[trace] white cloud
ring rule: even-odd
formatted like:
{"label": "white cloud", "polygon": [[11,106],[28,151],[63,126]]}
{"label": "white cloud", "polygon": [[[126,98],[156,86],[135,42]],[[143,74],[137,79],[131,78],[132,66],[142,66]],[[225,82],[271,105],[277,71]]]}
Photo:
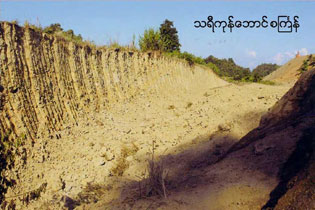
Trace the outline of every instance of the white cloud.
{"label": "white cloud", "polygon": [[290,58],[294,58],[296,53],[295,51],[295,53],[291,52],[290,52],[286,51],[288,52],[283,53]]}
{"label": "white cloud", "polygon": [[295,57],[295,55],[299,52],[301,56],[306,55],[308,54],[308,50],[305,48],[301,48],[301,49],[293,51],[288,51],[284,53],[279,52],[279,53],[276,54],[273,58],[273,60],[276,64],[281,65],[288,61],[289,60]]}
{"label": "white cloud", "polygon": [[277,53],[273,58],[273,59],[276,64],[281,65],[284,58],[284,55],[281,53]]}
{"label": "white cloud", "polygon": [[256,54],[257,55],[255,51],[253,50],[246,50],[246,54],[250,57],[256,58]]}
{"label": "white cloud", "polygon": [[308,54],[308,50],[305,48],[303,48],[299,50],[301,56],[302,55],[303,57],[303,55],[307,55]]}

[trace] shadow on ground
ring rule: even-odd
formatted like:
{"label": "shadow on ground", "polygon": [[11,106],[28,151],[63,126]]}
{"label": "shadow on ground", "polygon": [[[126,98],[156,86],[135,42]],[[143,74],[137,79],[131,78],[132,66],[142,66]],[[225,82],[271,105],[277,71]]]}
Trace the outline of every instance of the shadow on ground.
{"label": "shadow on ground", "polygon": [[[168,155],[160,156],[155,163],[156,165],[163,166],[163,170],[167,176],[165,176],[164,183],[166,192],[166,196],[183,190],[188,191],[195,188],[204,186],[209,184],[215,182],[215,177],[203,174],[207,167],[223,159],[231,152],[231,148],[236,145],[239,140],[230,130],[219,129],[210,135],[195,137],[199,140],[194,144],[182,145],[183,148],[189,148],[177,153],[170,151]],[[92,204],[101,201],[100,206],[105,209],[107,208],[122,209],[132,209],[132,206],[139,200],[153,200],[163,196],[163,194],[152,191],[152,187],[147,178],[143,178],[139,181],[133,180],[128,180],[123,177],[109,177],[112,181],[111,185],[88,184],[85,189],[81,192],[75,200],[69,198],[65,205],[68,209],[72,209],[78,206],[82,206]],[[237,120],[244,125],[252,124],[248,115],[256,116],[260,117],[262,113],[250,113]],[[241,161],[240,164],[248,165],[247,161]],[[268,172],[261,168],[262,172],[268,174]],[[118,196],[110,198],[114,193]],[[258,168],[253,168],[253,170],[261,170]],[[243,118],[247,122],[242,122]],[[161,192],[163,189],[159,185]],[[142,158],[147,160],[147,157]],[[104,202],[105,199],[109,202]],[[176,151],[178,148],[174,148]]]}
{"label": "shadow on ground", "polygon": [[[208,136],[197,137],[200,143],[190,146],[190,148],[182,152],[175,154],[170,154],[159,157],[155,164],[160,166],[163,165],[163,170],[167,175],[164,181],[166,192],[166,196],[176,191],[187,190],[206,184],[213,181],[210,177],[202,176],[200,172],[205,168],[220,159],[238,139],[226,131],[218,131]],[[161,195],[151,190],[150,182],[145,178],[140,181],[128,180],[122,177],[111,177],[114,183],[110,186],[89,184],[78,196],[76,200],[69,199],[65,205],[68,209],[72,209],[77,206],[80,205],[95,203],[99,200],[102,200],[116,189],[119,193],[118,198],[114,199],[103,206],[106,210],[106,206],[111,207],[118,205],[121,207],[125,202],[130,208],[138,199],[150,199],[156,197],[160,197]]]}

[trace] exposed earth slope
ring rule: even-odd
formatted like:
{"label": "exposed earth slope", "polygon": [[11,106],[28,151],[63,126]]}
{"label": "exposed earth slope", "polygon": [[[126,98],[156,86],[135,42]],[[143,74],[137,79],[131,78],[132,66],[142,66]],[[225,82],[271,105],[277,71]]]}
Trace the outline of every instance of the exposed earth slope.
{"label": "exposed earth slope", "polygon": [[269,80],[278,83],[283,84],[287,84],[292,85],[297,81],[299,77],[299,73],[298,69],[302,66],[304,60],[306,60],[308,56],[302,56],[292,59],[282,66],[275,71],[265,77],[264,80]]}
{"label": "exposed earth slope", "polygon": [[[218,152],[218,148],[209,151],[201,163],[182,168],[170,182],[170,190],[167,200],[157,196],[141,199],[134,195],[133,199],[127,196],[122,196],[116,202],[93,204],[86,208],[101,209],[105,206],[109,209],[198,209],[225,210],[234,209],[287,209],[315,209],[315,193],[314,182],[315,172],[314,168],[315,130],[315,68],[302,76],[292,89],[287,92],[262,118],[258,127],[252,130],[226,152]],[[172,185],[176,185],[176,189],[171,189]]]}
{"label": "exposed earth slope", "polygon": [[[167,209],[258,209],[268,203],[270,193],[279,183],[278,171],[296,148],[299,139],[308,139],[311,134],[303,133],[313,118],[307,115],[313,108],[314,98],[310,91],[314,89],[312,71],[304,76],[296,86],[279,101],[291,86],[273,86],[251,83],[240,85],[230,84],[216,76],[211,70],[198,66],[190,66],[184,62],[164,57],[155,53],[144,53],[119,49],[95,48],[70,42],[15,25],[0,22],[0,96],[1,166],[1,207],[9,209]],[[167,199],[163,199],[147,188],[148,162],[154,153],[155,164],[164,164],[166,193]],[[282,203],[292,200],[289,193]],[[284,131],[284,126],[283,121],[290,126]],[[285,144],[280,143],[284,137],[288,139]],[[276,102],[278,102],[268,113],[264,115]]]}

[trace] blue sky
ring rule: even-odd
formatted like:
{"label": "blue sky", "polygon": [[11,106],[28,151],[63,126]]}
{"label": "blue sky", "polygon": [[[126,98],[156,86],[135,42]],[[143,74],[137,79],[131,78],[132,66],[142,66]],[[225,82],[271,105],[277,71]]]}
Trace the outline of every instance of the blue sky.
{"label": "blue sky", "polygon": [[[196,55],[204,57],[211,55],[221,58],[233,58],[237,64],[252,68],[261,63],[268,62],[282,64],[289,60],[298,50],[303,54],[315,53],[315,1],[301,2],[267,2],[253,1],[241,2],[185,1],[76,1],[6,1],[0,0],[0,20],[18,20],[22,25],[26,20],[34,24],[39,23],[43,26],[58,22],[65,30],[72,29],[86,39],[92,40],[101,45],[108,44],[110,40],[118,41],[122,44],[130,44],[134,33],[138,37],[146,28],[153,27],[157,29],[166,18],[173,21],[179,33],[179,39],[182,45],[181,50],[190,52]],[[213,34],[210,29],[194,29],[194,20],[206,20],[209,15],[213,16],[215,20],[227,20],[229,15],[233,15],[235,20],[261,20],[262,16],[267,15],[268,21],[276,20],[278,15],[287,15],[291,17],[298,15],[300,27],[297,33],[279,33],[274,28],[258,29],[240,28],[230,32],[222,33],[219,29]]]}

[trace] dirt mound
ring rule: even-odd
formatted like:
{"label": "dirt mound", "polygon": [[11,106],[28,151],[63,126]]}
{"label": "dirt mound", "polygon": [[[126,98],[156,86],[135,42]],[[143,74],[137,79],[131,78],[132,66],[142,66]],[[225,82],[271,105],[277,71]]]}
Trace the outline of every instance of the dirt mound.
{"label": "dirt mound", "polygon": [[[314,155],[315,146],[315,69],[314,69],[301,76],[301,77],[294,87],[275,105],[269,114],[262,119],[260,128],[262,132],[266,129],[285,134],[288,127],[294,127],[296,138],[295,136],[296,142],[294,150],[280,170],[278,174],[280,181],[276,188],[271,192],[269,200],[263,208],[276,207],[275,209],[315,209],[315,187],[314,183],[315,171],[315,153]],[[287,139],[283,138],[281,143],[283,144]]]}
{"label": "dirt mound", "polygon": [[[240,141],[241,142],[235,146],[240,146],[244,142],[248,143],[247,139],[255,139],[254,137],[255,135],[264,136],[269,132],[271,128],[280,128],[291,123],[299,119],[304,119],[304,117],[313,116],[315,100],[314,97],[314,69],[303,74],[297,83],[283,96],[281,100],[276,103],[271,109],[271,110],[262,117],[260,124],[260,126],[252,131]],[[262,132],[265,131],[266,133]]]}
{"label": "dirt mound", "polygon": [[[304,73],[292,89],[285,94],[282,99],[275,104],[269,112],[262,117],[259,127],[252,131],[239,141],[240,142],[233,146],[229,152],[235,151],[239,152],[254,145],[254,151],[265,157],[265,161],[258,163],[260,166],[279,168],[277,175],[279,179],[279,183],[270,194],[270,198],[263,208],[290,209],[314,209],[315,205],[314,201],[315,197],[314,183],[315,171],[315,154],[314,156],[315,143],[315,69],[308,72]],[[274,149],[278,151],[273,153],[267,152]],[[277,157],[280,153],[282,158]],[[284,159],[286,161],[279,165]]]}
{"label": "dirt mound", "polygon": [[285,84],[289,84],[293,85],[298,79],[299,78],[299,74],[298,69],[302,66],[303,62],[303,61],[307,59],[307,56],[300,56],[289,61],[278,69],[265,77],[264,80],[269,80],[278,83]]}

